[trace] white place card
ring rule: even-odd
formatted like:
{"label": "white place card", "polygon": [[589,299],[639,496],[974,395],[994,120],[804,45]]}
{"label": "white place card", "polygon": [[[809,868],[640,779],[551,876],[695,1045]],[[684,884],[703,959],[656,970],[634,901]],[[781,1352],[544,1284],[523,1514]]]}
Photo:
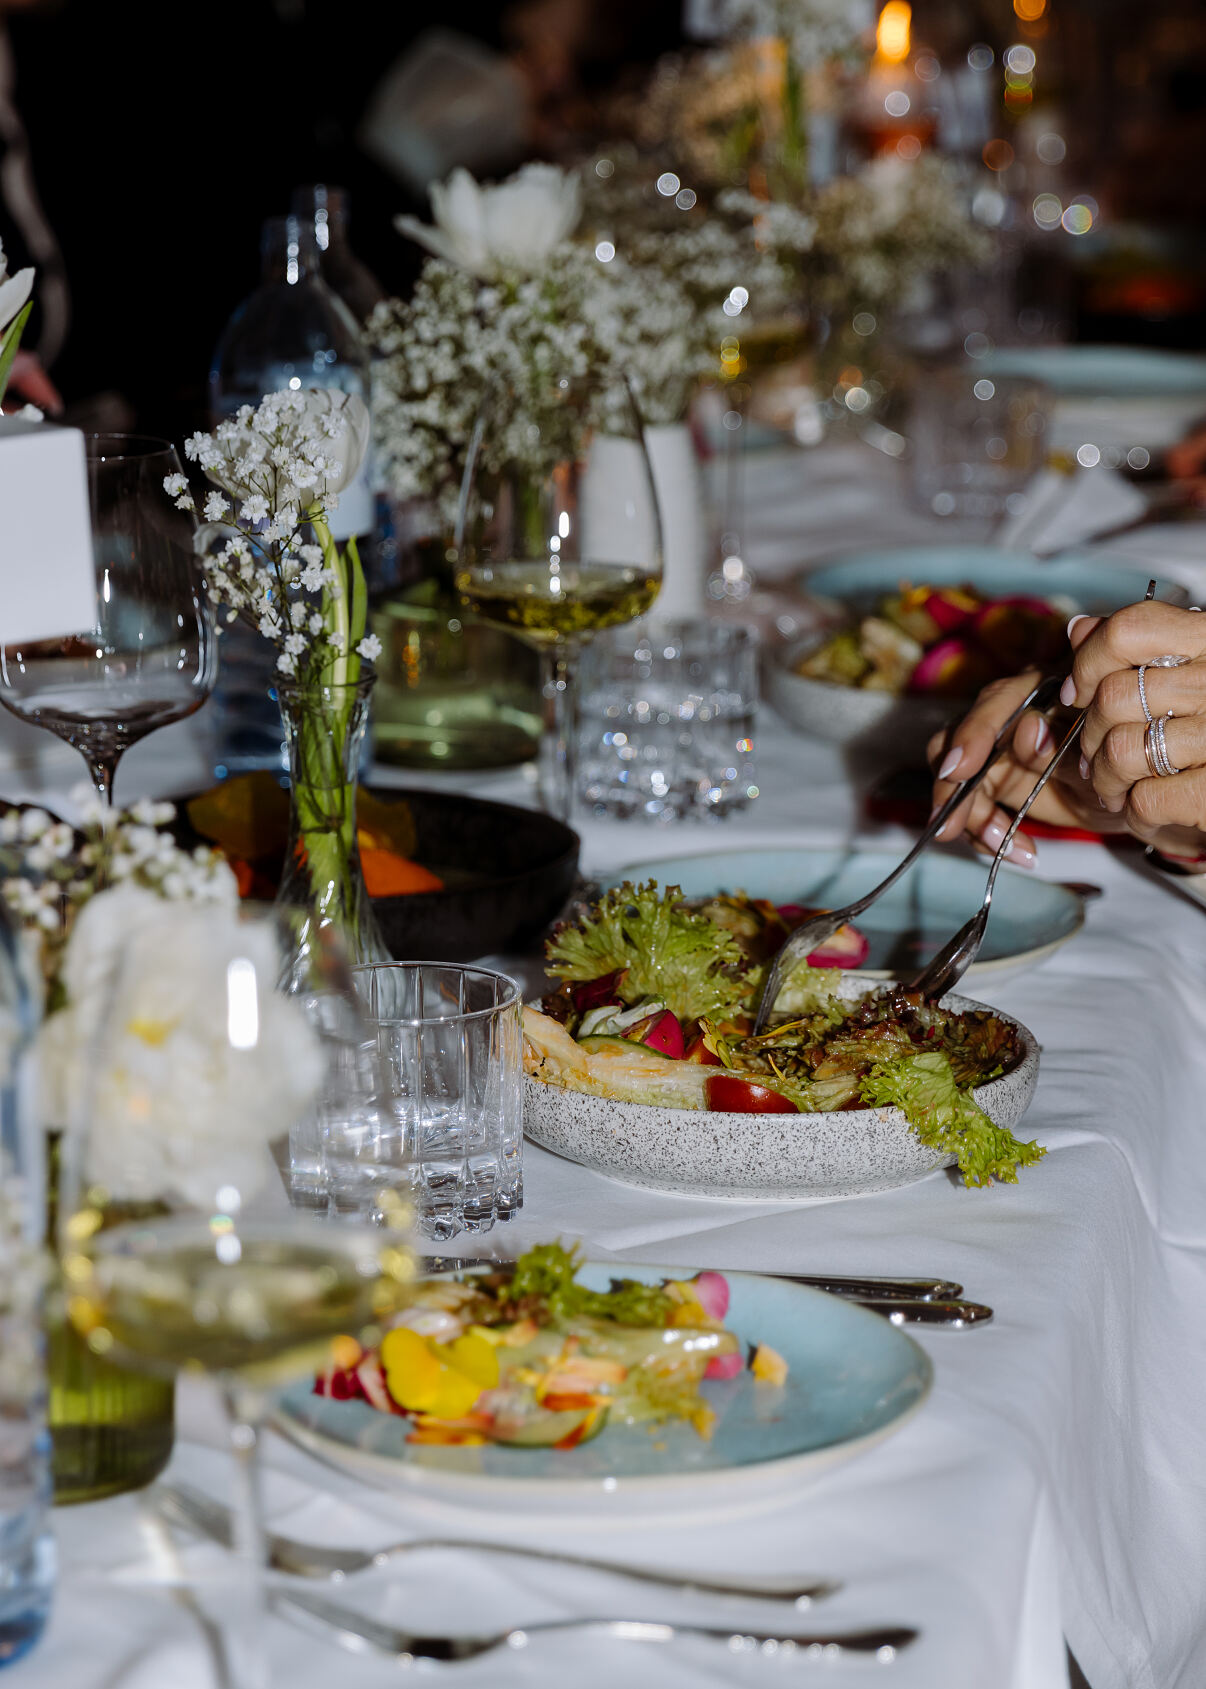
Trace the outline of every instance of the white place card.
{"label": "white place card", "polygon": [[86,631],[96,625],[97,609],[88,487],[83,436],[79,430],[4,416],[0,420],[0,642],[7,645],[57,638]]}

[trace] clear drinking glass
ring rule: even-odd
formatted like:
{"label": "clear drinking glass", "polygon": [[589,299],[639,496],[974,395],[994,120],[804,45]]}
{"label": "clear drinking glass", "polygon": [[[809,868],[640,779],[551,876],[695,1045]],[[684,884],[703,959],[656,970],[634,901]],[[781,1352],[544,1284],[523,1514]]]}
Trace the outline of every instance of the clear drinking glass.
{"label": "clear drinking glass", "polygon": [[756,630],[741,624],[700,619],[643,622],[602,635],[585,654],[582,669],[580,717],[580,795],[583,803],[595,816],[668,822],[689,816],[717,820],[745,807],[757,796],[754,730],[758,682]]}
{"label": "clear drinking glass", "polygon": [[169,903],[123,932],[113,976],[102,992],[78,1006],[90,1052],[81,1107],[64,1144],[59,1240],[70,1317],[91,1348],[121,1366],[165,1377],[184,1367],[211,1375],[226,1404],[237,1473],[237,1577],[222,1594],[229,1689],[265,1689],[269,1676],[265,1652],[262,1515],[258,1495],[257,1440],[271,1392],[324,1363],[333,1337],[347,1333],[375,1343],[385,1320],[408,1300],[414,1267],[400,1202],[388,1206],[392,1227],[314,1218],[290,1208],[274,1155],[295,1120],[326,1096],[374,1090],[375,1046],[334,952],[318,945],[308,961],[316,986],[326,972],[328,999],[343,1006],[318,1030],[301,1001],[278,990],[290,940],[271,918],[197,904]]}
{"label": "clear drinking glass", "polygon": [[546,810],[563,820],[569,817],[575,786],[577,660],[583,644],[602,629],[631,621],[648,610],[657,594],[663,570],[661,521],[641,418],[628,383],[561,378],[534,385],[523,393],[495,391],[483,409],[467,455],[454,542],[456,589],[475,614],[520,636],[540,652],[543,709],[542,794]]}
{"label": "clear drinking glass", "polygon": [[912,402],[909,436],[913,489],[919,504],[940,516],[997,517],[1009,508],[1009,498],[1020,494],[1033,475],[1043,466],[1047,449],[1047,429],[1052,407],[1049,391],[1036,382],[1017,378],[989,377],[973,362],[921,374]]}
{"label": "clear drinking glass", "polygon": [[125,749],[155,729],[189,716],[205,702],[214,686],[217,662],[214,622],[193,546],[194,518],[175,508],[163,485],[166,476],[181,472],[177,454],[167,442],[144,436],[97,434],[85,438],[97,587],[97,626],[62,639],[0,647],[0,701],[21,718],[50,730],[82,752],[99,795],[109,802],[116,767]]}
{"label": "clear drinking glass", "polygon": [[396,1161],[410,1170],[412,1201],[418,1227],[428,1237],[442,1242],[462,1231],[481,1232],[512,1218],[522,1205],[522,1159],[521,992],[515,980],[477,967],[415,962],[354,968],[355,984],[377,1033],[378,1048],[397,1131]]}

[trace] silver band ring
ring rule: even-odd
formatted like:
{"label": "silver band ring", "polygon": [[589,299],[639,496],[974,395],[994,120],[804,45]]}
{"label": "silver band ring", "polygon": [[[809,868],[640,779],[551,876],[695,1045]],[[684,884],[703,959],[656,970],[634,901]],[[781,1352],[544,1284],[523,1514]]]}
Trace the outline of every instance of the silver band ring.
{"label": "silver band ring", "polygon": [[1145,718],[1150,727],[1154,720],[1148,704],[1145,682],[1145,670],[1149,665],[1145,663],[1140,665],[1137,672],[1137,676],[1140,701]]}
{"label": "silver band ring", "polygon": [[1149,723],[1144,736],[1144,753],[1149,771],[1153,777],[1168,777],[1180,774],[1184,771],[1172,763],[1168,754],[1165,737],[1165,721],[1171,718],[1171,713],[1167,717],[1154,719]]}
{"label": "silver band ring", "polygon": [[1190,662],[1190,658],[1173,654],[1165,654],[1149,660],[1138,667],[1137,676],[1140,700],[1146,721],[1150,725],[1154,719],[1148,703],[1145,681],[1145,670],[1150,667],[1169,669],[1182,666]]}
{"label": "silver band ring", "polygon": [[1171,715],[1156,721],[1156,747],[1157,757],[1161,767],[1161,773],[1166,776],[1175,776],[1183,771],[1172,763],[1167,751],[1165,736],[1165,720],[1171,719]]}
{"label": "silver band ring", "polygon": [[1155,721],[1151,720],[1144,734],[1143,747],[1145,757],[1150,777],[1159,777],[1160,771],[1155,759],[1154,745]]}

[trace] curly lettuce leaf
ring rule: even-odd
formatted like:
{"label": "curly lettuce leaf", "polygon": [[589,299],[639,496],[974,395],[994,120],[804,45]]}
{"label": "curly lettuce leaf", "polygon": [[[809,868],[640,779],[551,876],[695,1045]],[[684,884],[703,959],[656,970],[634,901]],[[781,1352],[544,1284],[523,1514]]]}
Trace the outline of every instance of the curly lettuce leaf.
{"label": "curly lettuce leaf", "polygon": [[787,1014],[794,1018],[817,1014],[824,1015],[832,1026],[839,1024],[850,1012],[851,1004],[838,996],[837,989],[841,979],[841,970],[814,967],[805,958],[798,962],[789,972],[781,987],[773,1007],[776,1014]]}
{"label": "curly lettuce leaf", "polygon": [[549,974],[566,981],[588,981],[619,969],[625,973],[618,993],[628,1005],[656,995],[684,1022],[699,1018],[722,1022],[743,1003],[750,991],[750,964],[735,939],[702,915],[680,907],[682,892],[677,886],[660,887],[653,880],[637,888],[627,882],[607,892],[583,919],[555,930],[546,946]]}
{"label": "curly lettuce leaf", "polygon": [[940,1052],[927,1052],[876,1063],[860,1085],[862,1100],[870,1106],[893,1105],[900,1108],[923,1143],[956,1158],[966,1186],[985,1186],[994,1179],[1016,1183],[1018,1167],[1035,1163],[1047,1152],[1035,1142],[1020,1142],[1008,1130],[994,1124],[969,1094],[958,1089],[949,1058]]}
{"label": "curly lettuce leaf", "polygon": [[580,1260],[578,1250],[555,1243],[532,1247],[518,1258],[513,1276],[500,1292],[500,1299],[510,1303],[541,1301],[553,1319],[566,1320],[583,1316],[635,1327],[665,1327],[676,1305],[662,1287],[628,1279],[613,1280],[609,1292],[595,1292],[575,1282]]}

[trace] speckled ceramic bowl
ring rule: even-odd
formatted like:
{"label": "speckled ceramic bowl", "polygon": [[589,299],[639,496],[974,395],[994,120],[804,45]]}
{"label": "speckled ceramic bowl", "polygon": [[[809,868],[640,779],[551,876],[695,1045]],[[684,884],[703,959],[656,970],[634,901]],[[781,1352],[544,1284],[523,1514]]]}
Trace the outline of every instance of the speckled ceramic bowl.
{"label": "speckled ceramic bowl", "polygon": [[[670,1108],[609,1100],[562,1089],[530,1078],[525,1078],[524,1131],[533,1142],[617,1181],[686,1196],[747,1201],[793,1201],[867,1194],[912,1182],[953,1161],[923,1146],[898,1109],[886,1107],[829,1113],[757,1115]],[[1038,1078],[1039,1046],[1030,1031],[1016,1021],[1024,1053],[1013,1070],[975,1090],[976,1100],[995,1123],[1011,1130],[1027,1110]],[[845,973],[841,993],[853,1001],[872,987],[864,975]],[[963,1011],[986,1006],[953,994],[942,1000],[944,1007]]]}
{"label": "speckled ceramic bowl", "polygon": [[837,684],[797,673],[796,664],[818,647],[828,635],[821,631],[771,653],[763,668],[763,684],[768,702],[792,726],[812,738],[846,747],[868,749],[880,760],[904,761],[911,757],[922,758],[929,738],[948,722],[966,712],[967,701],[893,693]]}

